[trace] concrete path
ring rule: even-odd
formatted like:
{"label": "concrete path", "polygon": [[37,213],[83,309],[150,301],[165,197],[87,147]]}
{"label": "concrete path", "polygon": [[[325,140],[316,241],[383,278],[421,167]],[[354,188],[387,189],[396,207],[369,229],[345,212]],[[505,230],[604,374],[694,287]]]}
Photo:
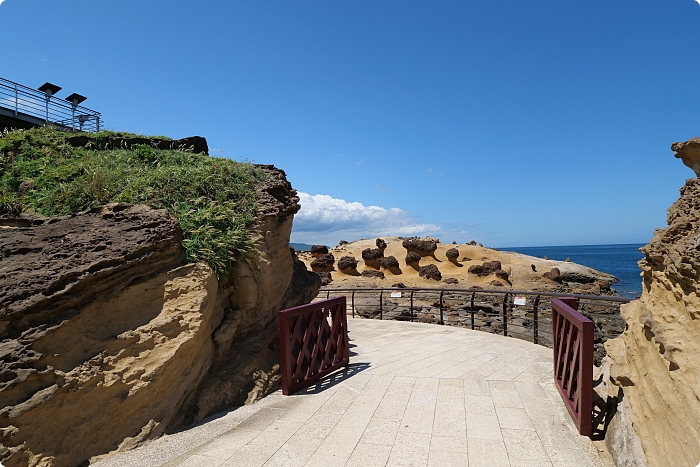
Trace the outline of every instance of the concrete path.
{"label": "concrete path", "polygon": [[201,467],[308,466],[363,466],[575,467],[602,466],[589,439],[578,435],[552,381],[552,358],[550,349],[515,339],[453,327],[391,321],[349,319],[351,346],[351,367],[289,398],[278,392],[253,405],[229,412],[187,431],[163,437],[141,448],[112,457],[95,464],[100,467],[127,466]]}

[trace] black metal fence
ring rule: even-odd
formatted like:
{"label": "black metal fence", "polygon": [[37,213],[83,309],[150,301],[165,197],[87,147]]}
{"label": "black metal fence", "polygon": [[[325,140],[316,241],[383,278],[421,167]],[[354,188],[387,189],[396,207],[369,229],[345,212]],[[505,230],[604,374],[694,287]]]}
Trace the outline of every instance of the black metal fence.
{"label": "black metal fence", "polygon": [[345,296],[348,304],[348,315],[355,317],[423,322],[463,327],[526,340],[547,347],[552,347],[552,326],[551,299],[561,297],[574,297],[578,299],[580,312],[592,320],[595,325],[595,355],[597,361],[605,355],[603,344],[606,340],[616,337],[625,330],[626,324],[619,314],[620,306],[632,300],[613,296],[583,295],[512,290],[457,289],[446,288],[322,288],[316,299],[325,299],[336,296]]}

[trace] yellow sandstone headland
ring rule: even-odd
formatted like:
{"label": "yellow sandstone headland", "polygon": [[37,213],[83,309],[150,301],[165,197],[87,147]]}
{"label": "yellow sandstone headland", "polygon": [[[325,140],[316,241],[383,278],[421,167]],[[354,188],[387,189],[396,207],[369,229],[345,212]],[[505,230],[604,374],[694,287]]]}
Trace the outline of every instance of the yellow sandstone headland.
{"label": "yellow sandstone headland", "polygon": [[[513,252],[502,251],[474,244],[462,244],[442,243],[428,237],[414,241],[434,242],[435,247],[431,254],[430,247],[414,256],[419,258],[417,264],[407,259],[408,250],[402,245],[407,239],[399,237],[385,237],[360,240],[342,244],[330,249],[327,253],[333,256],[332,261],[321,252],[299,252],[298,256],[309,268],[321,273],[330,272],[332,281],[328,287],[341,288],[370,287],[390,287],[399,282],[408,287],[443,287],[466,288],[476,286],[486,289],[547,290],[562,292],[573,292],[593,294],[610,293],[609,285],[617,280],[614,276],[572,262],[543,259]],[[481,275],[469,272],[471,267],[494,261],[500,262],[500,268],[489,272],[488,266]],[[345,257],[355,258],[357,267],[342,269],[350,260],[341,261]],[[435,268],[425,272],[423,278],[419,273],[419,268],[434,265],[439,274],[434,274]],[[396,262],[387,258],[394,257]]]}

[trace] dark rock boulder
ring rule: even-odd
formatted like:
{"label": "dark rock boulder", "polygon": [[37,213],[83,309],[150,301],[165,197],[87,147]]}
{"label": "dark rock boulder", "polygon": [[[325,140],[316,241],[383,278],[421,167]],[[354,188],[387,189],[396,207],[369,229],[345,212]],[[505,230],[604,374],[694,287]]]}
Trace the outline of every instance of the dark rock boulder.
{"label": "dark rock boulder", "polygon": [[562,280],[561,274],[559,269],[555,267],[550,270],[550,271],[543,274],[542,277],[557,282],[561,282]]}
{"label": "dark rock boulder", "polygon": [[314,272],[329,272],[334,270],[335,259],[333,254],[326,254],[316,259],[311,263],[311,267]]}
{"label": "dark rock boulder", "polygon": [[385,277],[384,273],[380,271],[372,270],[366,270],[362,272],[362,277],[375,278],[384,279]]}
{"label": "dark rock boulder", "polygon": [[437,243],[433,240],[423,240],[415,238],[410,238],[412,239],[407,239],[402,242],[402,246],[409,252],[413,252],[417,253],[422,256],[433,256],[437,248]]}
{"label": "dark rock boulder", "polygon": [[362,258],[367,266],[376,269],[380,268],[379,260],[384,257],[383,250],[378,248],[374,249],[368,248],[362,251]]}
{"label": "dark rock boulder", "polygon": [[498,278],[502,280],[508,281],[509,279],[509,273],[501,269],[497,269],[499,270],[494,271],[494,275]]}
{"label": "dark rock boulder", "polygon": [[452,284],[454,285],[459,283],[459,280],[455,278],[446,278],[441,282],[448,284]]}
{"label": "dark rock boulder", "polygon": [[418,270],[421,257],[421,255],[415,252],[408,252],[407,257],[406,255],[405,261],[407,265],[412,267],[417,270]]}
{"label": "dark rock boulder", "polygon": [[391,287],[394,288],[406,288],[406,285],[401,282],[397,282],[399,283],[392,284]]}
{"label": "dark rock boulder", "polygon": [[458,249],[454,248],[450,248],[445,253],[448,260],[452,261],[456,261],[460,254]]}
{"label": "dark rock boulder", "polygon": [[395,274],[401,274],[400,266],[398,260],[393,256],[389,256],[380,259],[379,262],[381,268],[389,270]]}
{"label": "dark rock boulder", "polygon": [[323,245],[312,245],[310,252],[315,258],[318,258],[329,253],[327,246]]}
{"label": "dark rock boulder", "polygon": [[376,247],[383,251],[387,248],[387,244],[386,243],[383,239],[379,238],[376,239]]}
{"label": "dark rock boulder", "polygon": [[424,266],[420,267],[419,272],[419,276],[428,279],[432,279],[438,281],[442,280],[442,276],[436,265],[431,264]]}
{"label": "dark rock boulder", "polygon": [[477,276],[484,277],[496,272],[496,271],[501,270],[501,261],[488,261],[480,265],[474,265],[468,268],[468,272]]}
{"label": "dark rock boulder", "polygon": [[322,286],[325,286],[331,283],[333,279],[332,280],[332,276],[330,272],[316,272],[316,274],[320,277]]}
{"label": "dark rock boulder", "polygon": [[492,280],[494,281],[489,282],[489,285],[496,287],[503,287],[504,285],[501,281],[497,280]]}
{"label": "dark rock boulder", "polygon": [[357,266],[358,262],[354,257],[350,256],[344,256],[340,258],[337,264],[338,269],[345,274],[354,275],[359,275],[359,272],[357,270]]}

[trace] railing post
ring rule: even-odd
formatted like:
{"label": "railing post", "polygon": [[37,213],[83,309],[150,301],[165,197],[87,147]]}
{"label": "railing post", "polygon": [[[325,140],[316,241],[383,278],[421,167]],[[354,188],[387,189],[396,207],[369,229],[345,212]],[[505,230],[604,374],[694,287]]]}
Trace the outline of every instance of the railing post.
{"label": "railing post", "polygon": [[15,116],[18,116],[18,89],[17,84],[14,84],[15,96]]}
{"label": "railing post", "polygon": [[98,115],[96,118],[96,132],[100,133],[100,118]]}
{"label": "railing post", "polygon": [[539,344],[538,329],[538,323],[539,325],[538,316],[538,307],[540,299],[540,295],[537,295],[533,307],[533,344]]}
{"label": "railing post", "polygon": [[507,292],[504,296],[502,309],[503,331],[503,335],[507,337],[507,304],[508,296]]}
{"label": "railing post", "polygon": [[325,298],[329,299],[330,291],[331,290],[327,290],[327,297]]}
{"label": "railing post", "polygon": [[384,319],[383,318],[383,290],[381,290],[380,293],[379,301],[380,309],[380,320]]}
{"label": "railing post", "polygon": [[414,290],[411,290],[410,299],[410,321],[413,322],[413,298]]}
{"label": "railing post", "polygon": [[471,318],[471,329],[474,330],[475,328],[475,320],[474,301],[476,293],[477,292],[473,292],[471,298],[470,308]]}
{"label": "railing post", "polygon": [[352,316],[354,319],[355,315],[355,307],[354,303],[355,291],[354,289],[352,292],[351,298]]}
{"label": "railing post", "polygon": [[444,324],[443,307],[444,309],[443,301],[443,297],[444,291],[441,291],[440,296],[440,302],[439,306],[440,312],[440,320],[439,324]]}

